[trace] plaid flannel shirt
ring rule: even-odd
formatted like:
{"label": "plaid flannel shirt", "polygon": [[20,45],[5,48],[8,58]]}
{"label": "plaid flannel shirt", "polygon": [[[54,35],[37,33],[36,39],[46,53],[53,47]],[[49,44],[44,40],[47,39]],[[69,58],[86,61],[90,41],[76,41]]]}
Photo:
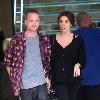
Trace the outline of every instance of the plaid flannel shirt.
{"label": "plaid flannel shirt", "polygon": [[[12,84],[13,89],[15,96],[19,96],[20,95],[20,91],[21,75],[22,69],[24,65],[24,57],[26,49],[26,46],[25,33],[23,32],[19,34],[14,36],[11,40],[9,45],[6,51],[5,56],[5,61],[6,67],[10,67],[10,77]],[[39,38],[39,43],[41,55],[43,67],[44,68],[45,76],[46,78],[49,74],[50,62],[51,51],[51,48],[50,41],[48,37],[38,32]]]}

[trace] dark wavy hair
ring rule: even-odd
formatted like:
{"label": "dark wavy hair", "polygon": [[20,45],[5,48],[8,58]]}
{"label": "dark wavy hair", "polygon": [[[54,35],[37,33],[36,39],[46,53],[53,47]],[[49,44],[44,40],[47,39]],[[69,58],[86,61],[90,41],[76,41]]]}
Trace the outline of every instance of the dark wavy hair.
{"label": "dark wavy hair", "polygon": [[74,25],[75,27],[75,18],[74,14],[70,11],[64,11],[60,13],[57,20],[57,21],[59,25],[59,21],[62,16],[66,16],[69,20],[73,27]]}

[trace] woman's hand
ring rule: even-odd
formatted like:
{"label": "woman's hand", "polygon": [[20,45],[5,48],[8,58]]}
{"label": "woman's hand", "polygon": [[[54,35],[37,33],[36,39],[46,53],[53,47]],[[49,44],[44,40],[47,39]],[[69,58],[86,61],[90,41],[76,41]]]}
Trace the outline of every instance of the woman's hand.
{"label": "woman's hand", "polygon": [[76,77],[80,76],[80,64],[78,62],[76,65],[75,63],[74,70],[74,75],[72,76]]}

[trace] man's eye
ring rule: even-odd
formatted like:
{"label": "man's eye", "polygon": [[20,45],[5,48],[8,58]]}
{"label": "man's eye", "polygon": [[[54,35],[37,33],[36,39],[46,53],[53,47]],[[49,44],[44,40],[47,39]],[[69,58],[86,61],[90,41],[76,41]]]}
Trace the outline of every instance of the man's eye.
{"label": "man's eye", "polygon": [[30,20],[30,22],[33,22],[33,20]]}

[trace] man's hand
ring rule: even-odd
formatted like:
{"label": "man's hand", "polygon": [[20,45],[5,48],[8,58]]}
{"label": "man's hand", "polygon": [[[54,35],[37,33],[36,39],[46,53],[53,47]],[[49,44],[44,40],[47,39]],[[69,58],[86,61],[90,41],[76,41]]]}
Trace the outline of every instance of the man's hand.
{"label": "man's hand", "polygon": [[10,67],[6,67],[6,71],[7,70],[9,77],[10,75]]}
{"label": "man's hand", "polygon": [[51,83],[48,77],[44,78],[46,79],[46,81],[48,92],[50,91]]}

